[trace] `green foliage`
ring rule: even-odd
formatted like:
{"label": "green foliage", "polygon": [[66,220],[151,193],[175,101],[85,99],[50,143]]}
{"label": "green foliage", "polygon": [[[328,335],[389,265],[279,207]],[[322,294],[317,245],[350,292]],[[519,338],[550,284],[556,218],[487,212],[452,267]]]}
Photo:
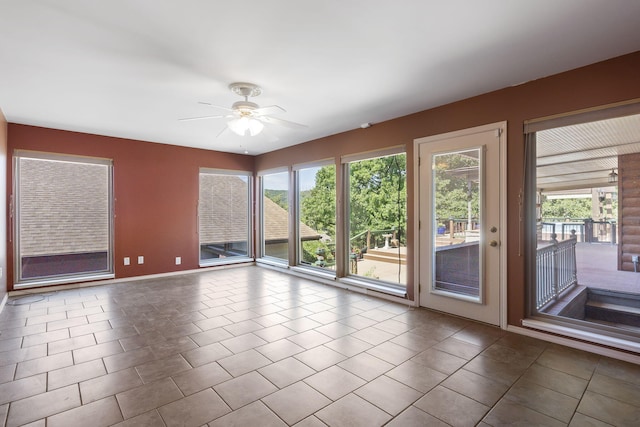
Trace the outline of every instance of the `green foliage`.
{"label": "green foliage", "polygon": [[315,230],[326,234],[334,238],[335,236],[336,196],[336,178],[335,165],[320,168],[316,174],[315,179],[315,186],[310,190],[301,192],[300,197],[301,212],[300,213],[300,220]]}
{"label": "green foliage", "polygon": [[366,230],[373,230],[404,229],[406,222],[406,154],[397,155],[365,160],[351,163],[349,168],[350,176],[350,235],[354,236]]}
{"label": "green foliage", "polygon": [[566,198],[568,199],[553,199],[545,200],[542,204],[542,218],[552,218],[563,219],[567,218],[576,219],[584,219],[592,217],[591,204],[591,199],[584,198],[576,199]]}
{"label": "green foliage", "polygon": [[[398,155],[360,161],[350,163],[349,171],[350,197],[350,235],[353,236],[367,230],[376,230],[405,229],[406,219],[406,154]],[[315,178],[315,187],[301,195],[301,221],[318,231],[335,237],[336,189],[336,173],[334,165],[319,168]]]}
{"label": "green foliage", "polygon": [[270,199],[285,210],[288,210],[288,190],[284,190],[264,189],[264,196]]}
{"label": "green foliage", "polygon": [[478,158],[462,153],[448,154],[437,155],[435,167],[435,187],[436,217],[439,223],[445,223],[449,218],[464,219],[468,218],[469,200],[471,203],[471,215],[473,219],[479,217],[479,195],[477,171],[479,163]]}
{"label": "green foliage", "polygon": [[372,266],[369,270],[364,273],[364,276],[367,277],[375,279],[379,279],[379,276],[375,274],[375,266]]}
{"label": "green foliage", "polygon": [[329,245],[322,241],[316,240],[312,241],[304,241],[302,247],[302,253],[303,263],[314,264],[318,259],[317,253],[318,249],[324,249],[324,259],[327,266],[335,265],[335,258],[333,252],[331,251],[335,249],[334,245]]}

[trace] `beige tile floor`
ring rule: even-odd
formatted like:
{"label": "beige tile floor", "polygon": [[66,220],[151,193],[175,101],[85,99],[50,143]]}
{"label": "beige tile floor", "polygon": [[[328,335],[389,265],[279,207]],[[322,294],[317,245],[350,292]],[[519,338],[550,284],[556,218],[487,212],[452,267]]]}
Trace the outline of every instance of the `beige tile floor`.
{"label": "beige tile floor", "polygon": [[70,290],[48,290],[38,295],[12,297],[0,316],[0,419],[5,426],[270,426],[427,426],[567,425],[574,426],[640,426],[640,366],[606,358],[506,332],[491,327],[421,309],[415,309],[257,267],[244,267],[150,280]]}

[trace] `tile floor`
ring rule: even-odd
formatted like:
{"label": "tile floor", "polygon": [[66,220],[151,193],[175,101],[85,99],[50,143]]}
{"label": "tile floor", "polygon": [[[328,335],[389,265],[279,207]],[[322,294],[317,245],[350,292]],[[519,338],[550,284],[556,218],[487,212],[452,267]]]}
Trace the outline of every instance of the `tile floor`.
{"label": "tile floor", "polygon": [[622,362],[506,332],[491,327],[421,309],[415,309],[257,267],[244,267],[157,279],[13,297],[0,315],[0,419],[5,426],[247,426],[426,426],[568,425],[573,426],[640,425],[640,366]]}

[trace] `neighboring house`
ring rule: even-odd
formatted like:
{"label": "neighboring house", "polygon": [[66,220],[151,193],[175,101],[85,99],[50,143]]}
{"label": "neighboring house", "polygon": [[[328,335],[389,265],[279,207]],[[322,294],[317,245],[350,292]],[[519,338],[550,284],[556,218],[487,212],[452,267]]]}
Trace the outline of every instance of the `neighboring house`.
{"label": "neighboring house", "polygon": [[[202,174],[200,178],[200,205],[199,212],[201,249],[207,252],[213,257],[237,255],[237,251],[242,251],[246,254],[248,231],[248,193],[247,189],[248,181],[240,177],[231,175],[212,175]],[[266,252],[271,256],[282,258],[288,257],[289,225],[288,211],[265,196],[263,200],[264,218],[264,242]],[[302,241],[317,240],[321,238],[320,234],[304,223],[300,223],[300,232]]]}
{"label": "neighboring house", "polygon": [[[21,256],[29,257],[98,252],[107,252],[109,245],[109,231],[108,172],[105,167],[58,161],[46,161],[35,159],[20,159],[21,182],[20,197],[20,232]],[[78,182],[82,183],[83,191],[73,191]],[[88,184],[91,191],[84,191]]]}
{"label": "neighboring house", "polygon": [[[278,258],[288,258],[288,246],[290,237],[288,227],[288,212],[280,206],[267,197],[263,197],[264,223],[264,235],[265,253]],[[316,231],[300,221],[299,228],[300,237],[302,241],[320,240],[322,236]]]}

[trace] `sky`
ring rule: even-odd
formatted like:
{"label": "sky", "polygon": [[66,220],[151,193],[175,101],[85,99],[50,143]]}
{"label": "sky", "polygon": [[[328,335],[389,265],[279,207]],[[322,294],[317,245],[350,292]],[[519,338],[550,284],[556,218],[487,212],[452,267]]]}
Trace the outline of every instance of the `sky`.
{"label": "sky", "polygon": [[[287,170],[282,172],[266,175],[264,183],[265,189],[274,190],[287,190],[288,188],[289,177]],[[299,175],[301,180],[300,185],[300,190],[303,191],[309,190],[315,187],[315,176],[317,172],[321,167],[319,165],[318,167],[314,167],[302,169]]]}

